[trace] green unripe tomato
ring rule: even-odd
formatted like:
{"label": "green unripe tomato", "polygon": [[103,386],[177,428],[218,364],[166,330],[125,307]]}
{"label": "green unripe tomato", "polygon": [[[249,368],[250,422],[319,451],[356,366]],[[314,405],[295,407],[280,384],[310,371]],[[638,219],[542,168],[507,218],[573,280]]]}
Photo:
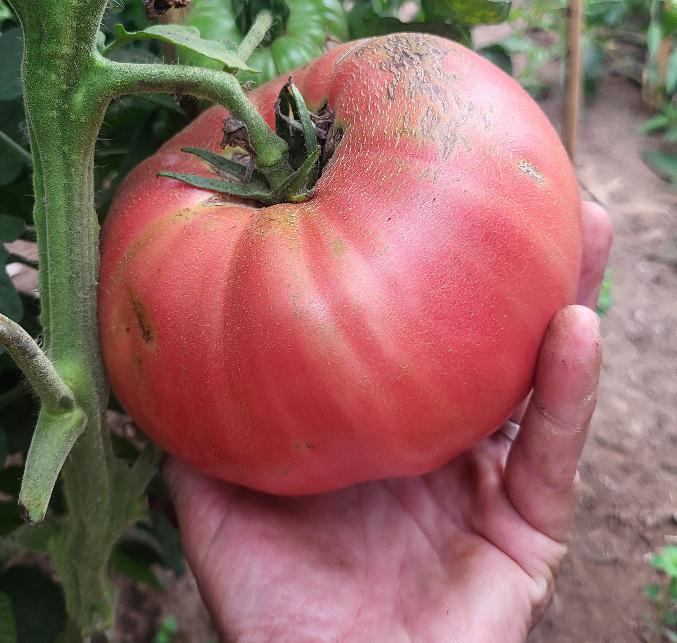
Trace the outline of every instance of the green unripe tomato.
{"label": "green unripe tomato", "polygon": [[[339,0],[284,0],[288,11],[285,18],[273,10],[275,22],[267,40],[249,58],[248,65],[259,72],[241,72],[238,77],[243,83],[248,82],[258,85],[281,74],[304,65],[322,54],[328,39],[342,41],[348,38],[346,15]],[[242,20],[238,20],[232,0],[193,0],[185,24],[198,28],[202,38],[221,41],[236,46],[242,41],[247,29],[241,29]],[[180,62],[205,67],[220,68],[219,63],[195,53],[184,51],[179,53]]]}

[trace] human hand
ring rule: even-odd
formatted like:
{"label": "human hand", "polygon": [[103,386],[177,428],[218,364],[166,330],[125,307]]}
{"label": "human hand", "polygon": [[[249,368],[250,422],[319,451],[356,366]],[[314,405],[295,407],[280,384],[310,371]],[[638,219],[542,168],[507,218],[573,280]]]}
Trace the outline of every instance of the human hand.
{"label": "human hand", "polygon": [[[556,571],[564,554],[576,498],[576,470],[595,403],[600,361],[600,347],[597,316],[582,305],[562,309],[551,322],[540,355],[534,388],[517,437],[500,430],[437,471],[422,476],[367,483],[327,494],[300,498],[274,497],[212,479],[173,459],[164,469],[174,498],[186,554],[207,605],[224,641],[262,642],[378,641],[464,642],[522,641],[551,598]],[[584,257],[578,301],[594,306],[610,242],[609,222],[600,207],[584,205]]]}

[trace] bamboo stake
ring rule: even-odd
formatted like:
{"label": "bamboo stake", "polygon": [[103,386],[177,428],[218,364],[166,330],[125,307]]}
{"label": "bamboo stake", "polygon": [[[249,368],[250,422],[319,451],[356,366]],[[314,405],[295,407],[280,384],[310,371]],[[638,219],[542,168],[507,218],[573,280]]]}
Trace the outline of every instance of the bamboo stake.
{"label": "bamboo stake", "polygon": [[581,38],[583,15],[583,0],[570,0],[568,15],[567,49],[568,49],[564,108],[563,119],[563,143],[572,161],[575,157],[581,96],[582,79],[581,48]]}

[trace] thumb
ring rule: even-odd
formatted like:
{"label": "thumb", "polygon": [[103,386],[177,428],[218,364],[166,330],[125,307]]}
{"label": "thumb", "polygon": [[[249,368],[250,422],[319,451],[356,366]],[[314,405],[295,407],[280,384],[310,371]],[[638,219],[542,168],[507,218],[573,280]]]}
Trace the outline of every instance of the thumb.
{"label": "thumb", "polygon": [[598,316],[592,311],[582,306],[570,306],[559,311],[550,324],[540,353],[533,393],[518,435],[509,453],[505,471],[505,483],[511,502],[524,519],[541,532],[558,541],[566,541],[576,501],[576,476],[579,458],[587,436],[589,424],[595,405],[601,358],[601,345]]}

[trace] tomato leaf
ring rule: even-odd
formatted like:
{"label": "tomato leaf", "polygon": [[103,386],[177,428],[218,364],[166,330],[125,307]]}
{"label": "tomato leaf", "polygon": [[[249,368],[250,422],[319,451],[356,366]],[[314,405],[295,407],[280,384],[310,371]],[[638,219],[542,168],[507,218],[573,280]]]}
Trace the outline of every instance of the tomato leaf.
{"label": "tomato leaf", "polygon": [[19,238],[25,228],[25,224],[22,218],[0,214],[0,242],[10,242]]}
{"label": "tomato leaf", "polygon": [[0,643],[17,643],[17,634],[15,622],[11,607],[11,600],[8,594],[2,592],[0,595]]}
{"label": "tomato leaf", "polygon": [[293,173],[279,186],[271,193],[271,198],[273,203],[279,203],[287,201],[294,202],[301,202],[307,200],[310,195],[310,188],[313,184],[313,178],[316,174],[318,164],[320,155],[320,149],[318,145],[314,151],[310,154],[299,168]]}
{"label": "tomato leaf", "polygon": [[655,151],[649,151],[644,154],[644,159],[655,172],[672,183],[677,183],[677,154],[667,152]]}
{"label": "tomato leaf", "polygon": [[[276,133],[287,142],[289,149],[289,158],[293,168],[300,168],[309,155],[313,153],[318,146],[318,141],[316,130],[302,96],[290,77],[288,81],[281,90],[275,105]],[[314,175],[309,177],[310,185],[314,184],[317,177],[318,166]]]}
{"label": "tomato leaf", "polygon": [[349,17],[350,34],[353,39],[385,35],[398,32],[419,32],[432,34],[462,43],[467,46],[471,46],[471,38],[469,29],[463,25],[448,24],[443,21],[403,22],[396,18],[392,17],[371,16],[361,17],[359,12],[353,12],[362,5],[356,4],[354,9],[350,12]]}
{"label": "tomato leaf", "polygon": [[67,624],[63,593],[59,586],[46,574],[37,568],[24,565],[16,565],[11,567],[0,576],[0,592],[10,598],[11,610],[17,631],[17,641],[29,643],[54,643]]}
{"label": "tomato leaf", "polygon": [[476,51],[511,76],[513,72],[512,56],[502,44],[496,43],[482,48]]}
{"label": "tomato leaf", "polygon": [[134,555],[129,555],[116,547],[111,556],[111,563],[116,572],[158,590],[163,589],[164,585],[151,569],[149,565],[139,560],[139,555],[135,551]]}
{"label": "tomato leaf", "polygon": [[670,55],[667,63],[665,79],[665,88],[668,95],[671,95],[677,92],[677,47],[675,47]]}
{"label": "tomato leaf", "polygon": [[[219,174],[229,174],[239,179],[244,179],[246,174],[247,168],[242,164],[234,161],[204,148],[184,147],[180,151],[194,155],[205,161]],[[254,170],[252,176],[264,181],[266,179],[256,170]]]}
{"label": "tomato leaf", "polygon": [[511,0],[422,0],[421,4],[427,20],[439,20],[450,21],[455,24],[471,26],[483,24],[497,24],[503,22],[508,16],[511,6]]}
{"label": "tomato leaf", "polygon": [[0,59],[3,63],[0,66],[0,100],[5,100],[17,98],[22,95],[22,89],[20,73],[21,60],[23,49],[23,40],[20,28],[13,28],[0,34]]}
{"label": "tomato leaf", "polygon": [[214,178],[191,174],[180,173],[168,171],[158,172],[158,176],[175,179],[192,186],[225,194],[229,194],[237,197],[256,200],[264,203],[268,203],[270,199],[270,191],[267,185],[263,188],[258,182],[252,181],[249,184],[230,182],[220,178]]}
{"label": "tomato leaf", "polygon": [[240,58],[236,52],[220,42],[202,39],[197,28],[184,25],[154,25],[143,30],[129,33],[122,24],[117,24],[115,30],[117,40],[107,47],[107,51],[124,43],[140,40],[155,40],[176,46],[206,57],[221,63],[227,72],[246,71],[255,71]]}

